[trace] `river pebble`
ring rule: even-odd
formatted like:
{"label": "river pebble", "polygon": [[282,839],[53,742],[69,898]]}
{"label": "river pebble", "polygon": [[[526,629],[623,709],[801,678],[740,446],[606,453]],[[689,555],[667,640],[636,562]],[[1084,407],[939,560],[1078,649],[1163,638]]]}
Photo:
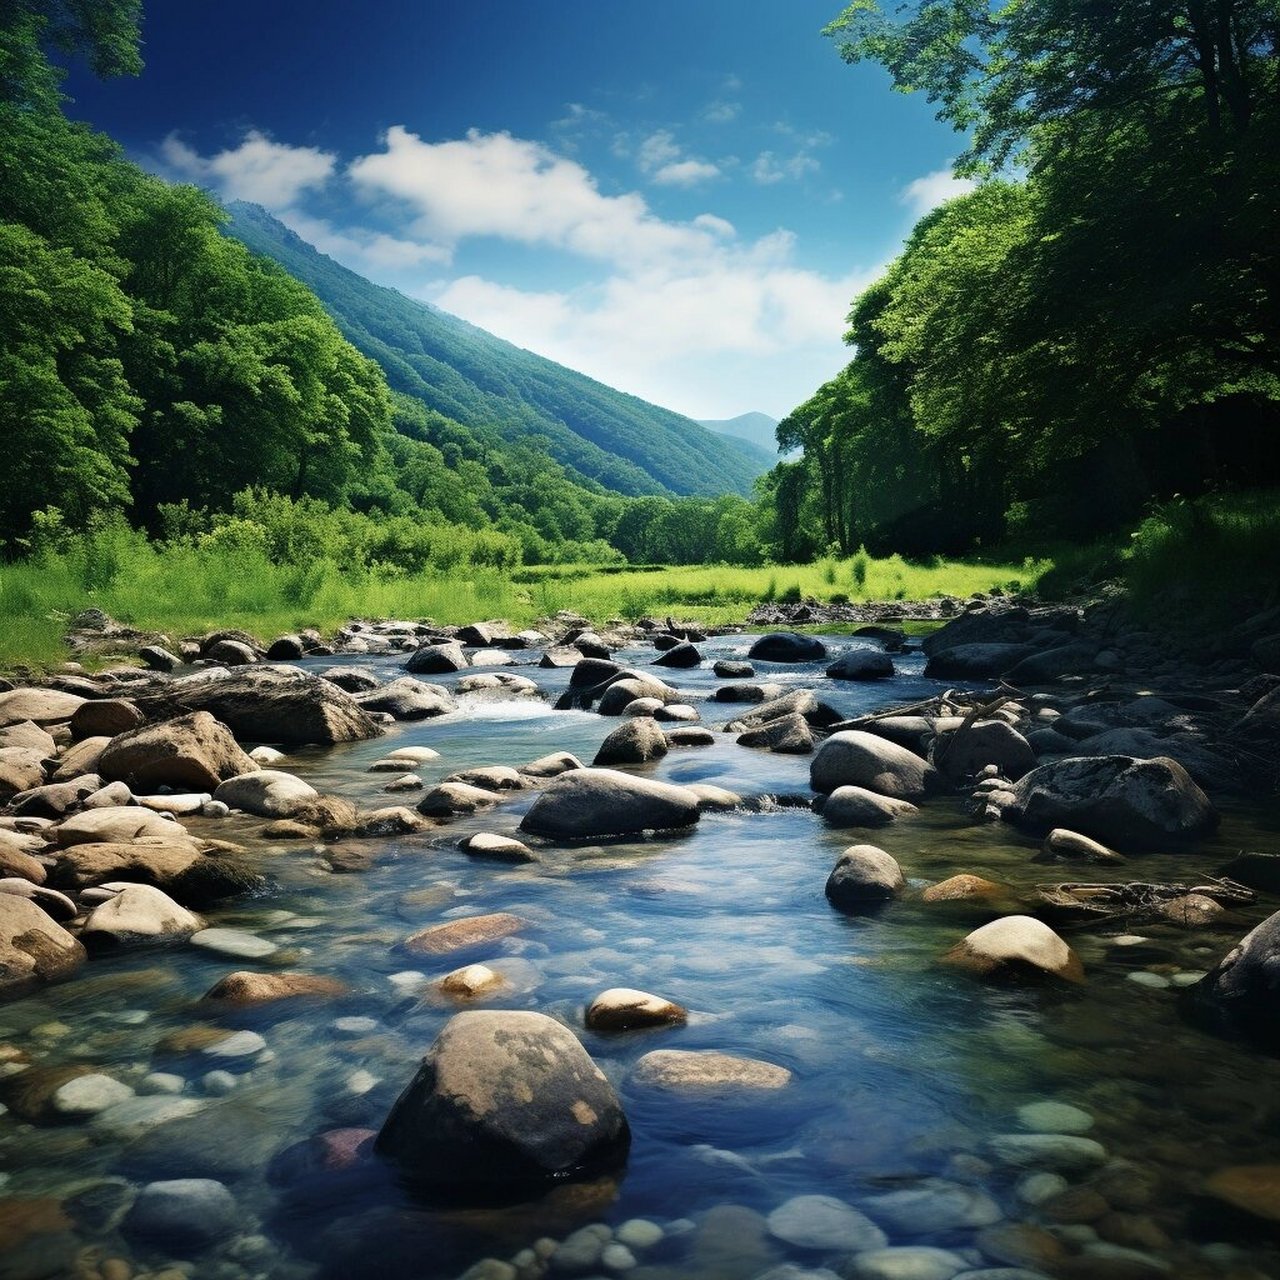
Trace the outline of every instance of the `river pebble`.
{"label": "river pebble", "polygon": [[1047,1100],[1027,1104],[1017,1109],[1017,1119],[1022,1128],[1034,1133],[1049,1134],[1083,1134],[1094,1126],[1094,1118],[1090,1113],[1080,1108],[1062,1102]]}
{"label": "river pebble", "polygon": [[962,1228],[976,1228],[990,1225],[1001,1220],[1003,1214],[998,1204],[988,1195],[974,1188],[938,1179],[920,1187],[905,1189],[870,1198],[864,1203],[868,1213],[888,1230],[903,1235],[922,1235]]}
{"label": "river pebble", "polygon": [[1015,1185],[1015,1193],[1023,1203],[1034,1206],[1042,1204],[1065,1192],[1070,1185],[1067,1179],[1058,1174],[1040,1171],[1024,1175]]}
{"label": "river pebble", "polygon": [[81,1118],[95,1115],[116,1104],[127,1101],[135,1096],[135,1090],[128,1085],[105,1074],[95,1073],[78,1077],[69,1081],[56,1090],[51,1100],[53,1110],[60,1115],[71,1118]]}
{"label": "river pebble", "polygon": [[278,951],[277,945],[256,935],[243,930],[228,928],[208,928],[193,934],[189,941],[194,945],[221,955],[241,959],[262,959]]}
{"label": "river pebble", "polygon": [[1006,1165],[1024,1168],[1042,1166],[1052,1170],[1075,1171],[1087,1169],[1102,1163],[1106,1157],[1106,1150],[1101,1144],[1091,1139],[1070,1135],[1033,1133],[996,1135],[989,1140],[988,1147],[997,1160]]}
{"label": "river pebble", "polygon": [[886,1247],[888,1241],[883,1231],[868,1217],[847,1203],[828,1195],[803,1195],[792,1198],[772,1211],[767,1218],[768,1232],[776,1238],[799,1248],[861,1251]]}
{"label": "river pebble", "polygon": [[240,1030],[205,1046],[202,1051],[205,1055],[220,1058],[242,1058],[258,1054],[267,1048],[267,1042],[259,1033],[249,1030]]}
{"label": "river pebble", "polygon": [[965,1259],[952,1251],[922,1246],[909,1246],[880,1249],[862,1253],[855,1257],[847,1274],[850,1280],[951,1280],[967,1266]]}

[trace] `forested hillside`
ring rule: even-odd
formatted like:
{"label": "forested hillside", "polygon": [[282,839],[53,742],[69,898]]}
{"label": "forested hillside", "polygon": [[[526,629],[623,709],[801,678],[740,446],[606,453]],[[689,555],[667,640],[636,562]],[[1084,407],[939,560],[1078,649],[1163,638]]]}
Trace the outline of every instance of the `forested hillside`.
{"label": "forested hillside", "polygon": [[464,425],[494,425],[505,440],[537,439],[558,462],[575,474],[625,494],[749,494],[753,480],[769,465],[770,457],[718,435],[687,418],[618,391],[500,339],[449,314],[372,283],[318,252],[259,206],[235,202],[228,230],[252,249],[275,260],[315,292],[350,342],[381,366],[391,386]]}
{"label": "forested hillside", "polygon": [[959,168],[982,185],[923,217],[887,274],[854,301],[847,338],[857,352],[847,369],[789,415],[778,431],[782,444],[804,448],[803,460],[778,466],[767,482],[789,557],[806,557],[829,546],[926,553],[1053,535],[1078,540],[1131,524],[1154,499],[1280,482],[1280,325],[1280,119],[1277,6],[1264,0],[1229,0],[1217,5],[1117,5],[1105,24],[1084,0],[1048,0],[999,9],[961,7],[942,25],[937,4],[907,5],[887,16],[873,3],[853,4],[829,29],[846,61],[879,61],[900,90],[922,90],[971,145]]}

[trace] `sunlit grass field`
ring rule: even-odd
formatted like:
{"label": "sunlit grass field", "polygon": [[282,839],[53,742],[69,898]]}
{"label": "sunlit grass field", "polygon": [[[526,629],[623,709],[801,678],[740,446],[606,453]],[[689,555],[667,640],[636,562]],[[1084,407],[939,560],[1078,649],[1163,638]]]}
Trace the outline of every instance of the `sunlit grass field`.
{"label": "sunlit grass field", "polygon": [[73,549],[0,566],[0,666],[52,664],[66,657],[62,639],[75,613],[96,606],[121,623],[178,638],[222,627],[238,627],[264,638],[310,625],[329,632],[351,618],[429,619],[445,625],[499,617],[522,627],[566,609],[597,622],[669,614],[708,624],[739,623],[756,603],[814,598],[826,602],[923,599],[942,594],[966,595],[993,587],[1032,589],[1051,562],[1044,560],[1013,564],[937,560],[910,564],[898,557],[827,559],[806,566],[597,568],[582,565],[503,569],[471,567],[414,576],[346,571],[323,559],[304,565],[276,564],[258,552],[213,553],[193,547],[157,547],[134,534],[108,532],[95,539],[81,539]]}

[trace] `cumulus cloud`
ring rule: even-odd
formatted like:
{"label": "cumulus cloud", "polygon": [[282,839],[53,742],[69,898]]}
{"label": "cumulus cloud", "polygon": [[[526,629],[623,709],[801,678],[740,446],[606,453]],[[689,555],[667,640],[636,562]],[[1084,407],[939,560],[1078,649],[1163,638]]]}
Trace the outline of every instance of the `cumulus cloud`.
{"label": "cumulus cloud", "polygon": [[910,182],[899,194],[900,202],[908,206],[917,219],[948,200],[975,190],[976,183],[968,179],[957,178],[948,168],[929,173]]}
{"label": "cumulus cloud", "polygon": [[633,264],[704,252],[715,242],[705,226],[666,221],[654,215],[640,194],[604,195],[584,166],[547,148],[543,143],[516,138],[506,132],[487,134],[472,129],[464,138],[431,144],[399,125],[388,130],[382,150],[355,160],[347,171],[356,188],[372,199],[399,201],[409,214],[409,230],[418,238],[449,246],[466,237],[493,236],[525,244],[561,248],[588,258]]}
{"label": "cumulus cloud", "polygon": [[636,152],[636,161],[640,170],[650,176],[656,184],[687,187],[720,176],[718,165],[685,154],[669,130],[659,130],[643,139]]}
{"label": "cumulus cloud", "polygon": [[261,131],[250,130],[237,147],[223,150],[207,157],[202,156],[176,134],[171,134],[161,143],[160,156],[165,166],[175,176],[213,188],[226,198],[255,202],[273,210],[288,209],[306,192],[323,186],[335,172],[336,156],[319,148],[295,146],[277,142]]}

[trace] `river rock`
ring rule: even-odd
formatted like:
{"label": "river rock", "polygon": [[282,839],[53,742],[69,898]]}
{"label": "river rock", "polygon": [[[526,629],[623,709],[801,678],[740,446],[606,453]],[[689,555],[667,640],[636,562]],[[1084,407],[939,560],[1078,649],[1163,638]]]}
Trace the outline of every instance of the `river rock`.
{"label": "river rock", "polygon": [[98,699],[85,702],[73,715],[70,724],[73,739],[77,741],[92,737],[103,736],[110,738],[136,728],[144,722],[145,717],[136,705],[126,699]]}
{"label": "river rock", "polygon": [[225,976],[205,993],[201,1000],[239,1006],[260,1005],[294,998],[331,998],[346,994],[350,990],[344,982],[322,975],[293,972],[262,973],[246,971],[237,971]]}
{"label": "river rock", "polygon": [[980,775],[988,766],[995,766],[1001,777],[1015,781],[1036,767],[1036,756],[1028,742],[1017,730],[1000,719],[973,722],[968,728],[937,734],[929,755],[935,766],[948,778],[957,782]]}
{"label": "river rock", "polygon": [[1088,1131],[1094,1126],[1094,1118],[1090,1113],[1076,1106],[1051,1100],[1044,1100],[1023,1105],[1017,1109],[1018,1123],[1027,1131],[1039,1133],[1080,1134]]}
{"label": "river rock", "polygon": [[1045,838],[1042,847],[1042,854],[1049,858],[1061,858],[1101,863],[1116,863],[1124,861],[1122,857],[1102,844],[1078,833],[1064,828],[1053,828]]}
{"label": "river rock", "polygon": [[545,779],[556,777],[563,773],[584,768],[583,762],[570,752],[555,752],[543,756],[520,767],[520,772],[530,778]]}
{"label": "river rock", "polygon": [[814,740],[811,727],[801,714],[795,713],[777,717],[740,733],[736,740],[739,745],[749,748],[764,749],[777,754],[810,754],[814,748]]}
{"label": "river rock", "polygon": [[211,644],[204,650],[204,656],[211,661],[227,667],[233,667],[255,663],[258,659],[258,655],[251,643],[230,639],[223,639]]}
{"label": "river rock", "polygon": [[286,744],[313,743],[325,744],[368,739],[381,735],[382,728],[350,695],[332,683],[295,667],[258,666],[229,669],[207,669],[160,685],[156,692],[134,698],[142,710],[154,718],[166,718],[197,710],[208,711],[242,741]]}
{"label": "river rock", "polygon": [[151,1183],[143,1187],[125,1219],[122,1229],[126,1235],[176,1246],[205,1247],[233,1234],[241,1227],[242,1213],[234,1197],[223,1183],[210,1179],[185,1178]]}
{"label": "river rock", "polygon": [[841,722],[843,717],[839,711],[819,699],[810,689],[799,689],[769,697],[743,715],[736,717],[730,728],[739,731],[768,723],[781,717],[797,714],[803,717],[807,723],[816,728],[825,728]]}
{"label": "river rock", "polygon": [[501,974],[486,965],[475,963],[452,971],[439,981],[440,990],[444,993],[459,999],[470,1000],[496,990],[506,984]]}
{"label": "river rock", "polygon": [[46,753],[38,749],[27,747],[0,748],[0,803],[4,803],[16,795],[40,786],[45,780],[44,762]]}
{"label": "river rock", "polygon": [[253,933],[243,930],[223,927],[201,929],[189,939],[193,945],[217,954],[239,959],[261,959],[273,954],[279,949],[277,945]]}
{"label": "river rock", "polygon": [[778,632],[765,635],[754,642],[748,652],[748,659],[781,663],[796,663],[823,660],[827,655],[826,646],[815,637],[792,632]]}
{"label": "river rock", "polygon": [[16,877],[0,878],[0,894],[9,894],[24,898],[39,907],[54,920],[60,923],[66,923],[75,919],[79,913],[79,909],[72,900],[56,890]]}
{"label": "river rock", "polygon": [[85,961],[86,955],[83,945],[31,901],[9,894],[0,894],[0,1001],[20,997],[40,986],[69,979]]}
{"label": "river rock", "polygon": [[917,813],[918,809],[909,802],[878,794],[861,787],[846,785],[836,788],[821,804],[820,812],[825,822],[834,827],[876,827],[886,825],[901,817]]}
{"label": "river rock", "polygon": [[[28,846],[16,841],[11,844],[0,837],[0,878],[20,878],[36,885],[44,884],[48,874],[43,863],[27,849],[43,849],[43,842],[35,840]],[[0,836],[11,834],[6,832],[0,832]],[[12,833],[19,836],[23,833]]]}
{"label": "river rock", "polygon": [[1119,849],[1164,848],[1210,832],[1217,823],[1217,814],[1207,797],[1176,760],[1160,757],[1144,761],[1129,756],[1072,757],[1042,765],[1023,777],[1013,788],[1014,801],[1003,809],[1004,819],[1036,831],[1062,826],[1080,832]]}
{"label": "river rock", "polygon": [[600,714],[606,716],[621,716],[633,702],[641,698],[653,698],[665,703],[678,701],[680,696],[675,689],[661,681],[637,673],[613,680],[601,693],[597,709]]}
{"label": "river rock", "polygon": [[631,1135],[616,1093],[568,1028],[541,1014],[521,1011],[469,1011],[455,1015],[436,1038],[419,1071],[394,1106],[378,1136],[377,1149],[411,1179],[456,1190],[479,1191],[588,1177],[615,1167],[625,1158]]}
{"label": "river rock", "polygon": [[872,904],[885,902],[899,896],[906,884],[900,866],[892,856],[877,847],[863,844],[848,847],[840,856],[826,883],[825,893],[832,905],[843,911],[858,911]]}
{"label": "river rock", "polygon": [[888,1241],[883,1231],[863,1213],[833,1196],[816,1194],[796,1196],[776,1208],[768,1215],[767,1224],[770,1235],[797,1248],[814,1250],[860,1252],[885,1248]]}
{"label": "river rock", "polygon": [[136,791],[163,786],[196,791],[212,791],[227,779],[254,771],[257,766],[240,748],[228,728],[206,711],[199,711],[157,724],[150,724],[121,733],[106,746],[98,760],[98,771],[105,779],[125,781]]}
{"label": "river rock", "polygon": [[494,913],[456,919],[422,929],[406,938],[402,945],[405,951],[415,955],[445,955],[493,942],[520,931],[525,925],[524,919],[509,913]]}
{"label": "river rock", "polygon": [[449,674],[466,669],[469,663],[461,645],[455,642],[423,645],[412,654],[404,666],[409,672],[417,674]]}
{"label": "river rock", "polygon": [[969,873],[961,873],[926,888],[921,895],[921,901],[936,904],[957,904],[993,910],[1013,900],[1014,894],[1005,886]]}
{"label": "river rock", "polygon": [[682,1024],[687,1021],[687,1009],[662,997],[638,990],[625,988],[611,988],[596,996],[586,1010],[585,1023],[588,1028],[599,1031],[619,1031],[652,1026]]}
{"label": "river rock", "polygon": [[79,778],[64,782],[46,784],[14,795],[10,801],[9,807],[14,814],[26,818],[60,818],[84,806],[84,802],[102,788],[102,778],[96,774],[86,774]]}
{"label": "river rock", "polygon": [[1253,929],[1197,984],[1189,989],[1186,998],[1192,1010],[1200,1019],[1220,1029],[1248,1035],[1266,1044],[1280,1044],[1280,912],[1276,912]]}
{"label": "river rock", "polygon": [[176,670],[182,664],[182,660],[165,648],[158,645],[148,645],[140,648],[138,654],[147,668],[151,670],[166,673]]}
{"label": "river rock", "polygon": [[143,840],[129,843],[93,842],[78,844],[61,851],[49,879],[55,887],[78,890],[118,880],[154,885],[184,906],[202,908],[224,898],[259,889],[264,882],[261,876],[239,865],[233,856],[205,856],[189,841]]}
{"label": "river rock", "polygon": [[894,669],[892,660],[888,654],[879,649],[861,648],[847,652],[826,668],[827,678],[838,680],[863,681],[893,677]]}
{"label": "river rock", "polygon": [[979,680],[994,677],[1017,666],[1022,661],[1035,655],[1034,648],[1026,644],[1003,643],[974,643],[957,645],[929,655],[924,672],[925,678]]}
{"label": "river rock", "polygon": [[124,884],[113,897],[95,907],[86,921],[81,936],[86,945],[113,945],[179,941],[187,938],[204,927],[204,922],[198,916],[182,907],[161,890],[151,885],[141,884]]}
{"label": "river rock", "polygon": [[776,1090],[785,1087],[791,1081],[792,1073],[787,1069],[768,1062],[709,1051],[656,1050],[641,1057],[635,1065],[631,1078],[638,1084],[677,1091],[687,1090],[735,1092],[741,1090]]}
{"label": "river rock", "polygon": [[918,1185],[872,1197],[865,1202],[867,1209],[875,1219],[897,1235],[917,1236],[984,1227],[1000,1221],[1004,1216],[997,1202],[990,1196],[976,1188],[938,1178],[930,1178]]}
{"label": "river rock", "polygon": [[730,660],[718,660],[713,665],[713,673],[717,678],[750,680],[755,674],[755,669],[749,662]]}
{"label": "river rock", "polygon": [[365,711],[387,713],[398,721],[413,721],[441,716],[456,710],[456,703],[445,688],[405,676],[391,681],[372,691],[355,695],[355,699]]}
{"label": "river rock", "polygon": [[68,747],[59,759],[50,776],[50,781],[54,783],[68,782],[90,773],[97,774],[99,760],[105,747],[111,742],[110,738],[100,736],[85,739]]}
{"label": "river rock", "polygon": [[846,1275],[848,1280],[951,1280],[967,1267],[968,1263],[963,1257],[952,1251],[926,1246],[899,1246],[861,1252],[855,1257]]}
{"label": "river rock", "polygon": [[832,734],[820,747],[810,768],[811,784],[816,791],[828,793],[843,785],[860,786],[880,794],[900,799],[915,800],[938,788],[940,777],[932,765],[905,749],[880,736],[859,730],[846,730]]}
{"label": "river rock", "polygon": [[1016,1168],[1046,1169],[1066,1173],[1078,1173],[1101,1166],[1106,1159],[1106,1149],[1095,1140],[1077,1135],[1037,1133],[995,1134],[988,1142],[988,1149],[1000,1163]]}
{"label": "river rock", "polygon": [[449,818],[478,812],[499,802],[500,796],[498,792],[460,782],[443,782],[427,791],[417,806],[418,812],[429,817]]}
{"label": "river rock", "polygon": [[1046,924],[1030,916],[1014,915],[1000,918],[976,929],[944,956],[946,962],[986,978],[1010,980],[1050,976],[1077,983],[1084,981],[1083,966],[1075,952]]}
{"label": "river rock", "polygon": [[654,665],[676,668],[690,668],[698,666],[702,661],[702,656],[694,645],[686,641],[682,641],[667,650],[656,659]]}
{"label": "river rock", "polygon": [[784,686],[776,683],[734,683],[718,687],[713,694],[714,701],[738,703],[759,703],[782,696],[785,691]]}
{"label": "river rock", "polygon": [[442,779],[447,783],[461,783],[494,792],[523,789],[529,785],[523,775],[513,767],[504,765],[490,765],[471,768],[455,772]]}
{"label": "river rock", "polygon": [[69,721],[86,699],[77,695],[47,688],[18,687],[0,693],[0,728],[28,721],[38,725],[48,725]]}
{"label": "river rock", "polygon": [[59,1087],[53,1094],[51,1100],[51,1110],[56,1116],[70,1118],[83,1118],[97,1114],[116,1104],[133,1098],[136,1092],[128,1085],[106,1074],[92,1073],[78,1076]]}
{"label": "river rock", "polygon": [[688,789],[608,769],[591,768],[570,771],[555,778],[537,798],[521,822],[521,829],[536,835],[562,839],[592,838],[635,834],[645,830],[666,830],[690,827],[698,821],[700,812],[697,796]]}
{"label": "river rock", "polygon": [[290,773],[269,769],[257,769],[228,779],[218,784],[213,799],[259,817],[283,818],[291,817],[319,797],[319,793],[308,783]]}
{"label": "river rock", "polygon": [[1265,1221],[1280,1223],[1280,1164],[1233,1166],[1219,1169],[1206,1180],[1204,1190],[1210,1196]]}
{"label": "river rock", "polygon": [[606,736],[592,761],[596,767],[624,764],[639,764],[660,758],[667,754],[668,746],[663,730],[651,719],[643,716],[626,721]]}
{"label": "river rock", "polygon": [[529,847],[522,842],[513,838],[489,832],[480,832],[469,836],[461,842],[460,848],[473,857],[518,864],[537,861],[537,857]]}

